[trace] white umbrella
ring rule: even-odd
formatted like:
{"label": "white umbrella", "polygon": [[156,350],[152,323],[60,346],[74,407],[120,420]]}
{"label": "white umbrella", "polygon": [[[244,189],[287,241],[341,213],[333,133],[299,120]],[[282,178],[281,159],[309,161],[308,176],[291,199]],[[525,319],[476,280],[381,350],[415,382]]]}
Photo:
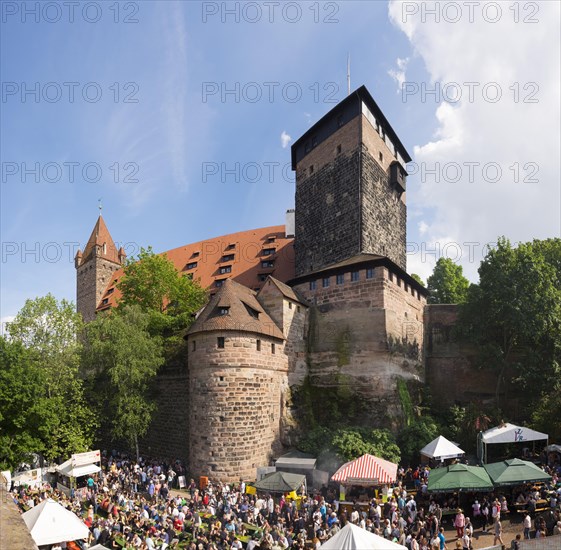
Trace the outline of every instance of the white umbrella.
{"label": "white umbrella", "polygon": [[338,533],[321,545],[321,550],[407,550],[405,546],[398,544],[365,530],[349,522],[345,527],[341,529]]}
{"label": "white umbrella", "polygon": [[42,502],[23,514],[22,517],[26,524],[35,542],[38,546],[54,544],[58,542],[67,542],[87,538],[89,535],[89,529],[74,513],[66,509],[52,499],[47,499]]}

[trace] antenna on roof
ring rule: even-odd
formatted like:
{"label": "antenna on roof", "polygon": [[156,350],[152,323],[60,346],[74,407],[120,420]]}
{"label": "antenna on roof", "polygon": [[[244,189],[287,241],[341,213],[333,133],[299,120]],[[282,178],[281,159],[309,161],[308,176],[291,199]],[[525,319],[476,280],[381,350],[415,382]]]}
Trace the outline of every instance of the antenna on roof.
{"label": "antenna on roof", "polygon": [[348,95],[350,95],[351,91],[350,71],[350,53],[348,53],[347,60],[347,81]]}
{"label": "antenna on roof", "polygon": [[99,214],[101,217],[102,207],[102,199],[100,198],[98,200],[98,204]]}

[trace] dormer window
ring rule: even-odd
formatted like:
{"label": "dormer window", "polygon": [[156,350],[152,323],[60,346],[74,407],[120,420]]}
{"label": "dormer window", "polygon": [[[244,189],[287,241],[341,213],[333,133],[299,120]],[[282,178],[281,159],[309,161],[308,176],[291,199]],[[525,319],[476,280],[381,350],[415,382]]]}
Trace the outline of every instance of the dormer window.
{"label": "dormer window", "polygon": [[259,312],[250,306],[242,302],[244,305],[248,313],[252,318],[257,319],[259,318]]}
{"label": "dormer window", "polygon": [[230,307],[228,306],[223,306],[218,308],[218,315],[222,316],[226,316],[229,315],[230,311]]}
{"label": "dormer window", "polygon": [[227,279],[219,279],[215,280],[215,287],[219,288],[219,287],[223,286],[224,282]]}
{"label": "dormer window", "polygon": [[267,242],[269,243],[272,243],[276,241],[276,236],[270,236],[267,238]]}
{"label": "dormer window", "polygon": [[226,248],[226,250],[231,250],[235,248],[235,243],[230,243]]}
{"label": "dormer window", "polygon": [[194,258],[199,256],[200,252],[199,251],[195,251],[194,253],[193,251],[192,257],[194,257]]}
{"label": "dormer window", "polygon": [[261,268],[266,269],[275,267],[274,266],[274,261],[272,260],[261,261]]}
{"label": "dormer window", "polygon": [[266,248],[267,249],[263,249],[262,253],[264,257],[265,256],[274,255],[276,251],[276,249],[274,248]]}
{"label": "dormer window", "polygon": [[112,294],[114,292],[114,288],[110,288],[109,290],[108,288],[107,294]]}
{"label": "dormer window", "polygon": [[232,269],[232,266],[230,265],[226,266],[224,266],[220,267],[219,272],[220,274],[224,274],[231,273]]}
{"label": "dormer window", "polygon": [[227,254],[222,256],[221,262],[225,262],[234,261],[235,254]]}
{"label": "dormer window", "polygon": [[193,269],[197,267],[198,263],[199,262],[191,262],[186,265],[186,269]]}

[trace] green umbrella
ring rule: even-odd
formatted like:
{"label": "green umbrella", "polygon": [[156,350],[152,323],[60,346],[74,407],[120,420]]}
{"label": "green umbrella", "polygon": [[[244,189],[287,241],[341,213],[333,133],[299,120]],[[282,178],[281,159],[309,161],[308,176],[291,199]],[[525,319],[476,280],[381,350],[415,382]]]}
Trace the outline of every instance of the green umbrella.
{"label": "green umbrella", "polygon": [[484,491],[493,489],[493,484],[488,474],[483,467],[475,466],[471,466],[463,464],[454,464],[449,466],[434,469],[430,471],[428,482],[428,492],[434,492],[469,491]]}
{"label": "green umbrella", "polygon": [[533,463],[515,458],[494,463],[484,465],[485,469],[496,486],[518,485],[528,482],[548,481],[552,478]]}

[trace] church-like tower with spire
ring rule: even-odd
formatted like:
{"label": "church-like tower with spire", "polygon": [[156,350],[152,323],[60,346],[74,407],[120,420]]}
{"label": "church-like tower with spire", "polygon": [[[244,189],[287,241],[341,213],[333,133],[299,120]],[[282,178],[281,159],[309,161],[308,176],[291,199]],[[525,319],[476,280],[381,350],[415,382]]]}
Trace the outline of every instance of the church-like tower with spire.
{"label": "church-like tower with spire", "polygon": [[83,252],[78,250],[75,257],[75,267],[77,271],[77,310],[82,316],[84,321],[88,322],[94,319],[96,310],[104,291],[111,280],[115,271],[122,267],[125,261],[126,255],[122,247],[118,251],[100,212],[100,214]]}

